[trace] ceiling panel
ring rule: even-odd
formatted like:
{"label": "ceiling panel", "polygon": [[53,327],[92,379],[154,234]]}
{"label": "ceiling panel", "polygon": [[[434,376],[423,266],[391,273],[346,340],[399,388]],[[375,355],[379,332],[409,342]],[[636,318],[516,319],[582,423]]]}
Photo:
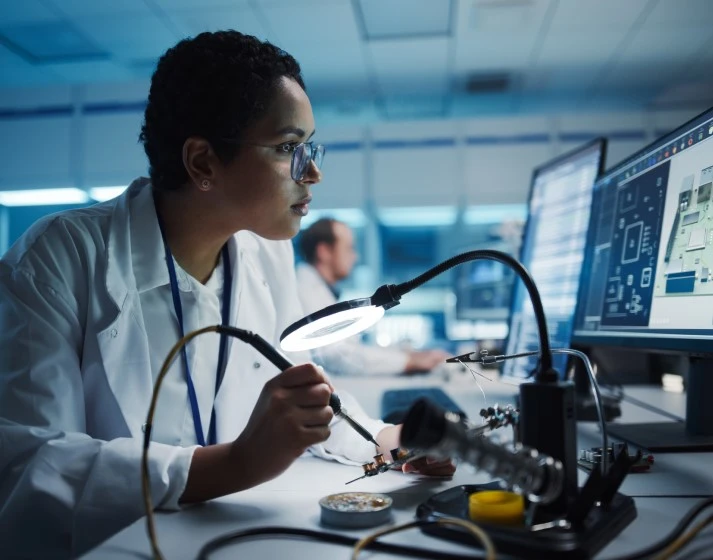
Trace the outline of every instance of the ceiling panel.
{"label": "ceiling panel", "polygon": [[[679,65],[691,59],[705,44],[711,36],[711,26],[689,25],[684,33],[676,29],[658,26],[654,28],[648,27],[639,31],[623,51],[618,59],[616,64],[635,64],[647,67],[651,73],[655,73],[660,62],[664,64],[669,61],[676,61]],[[713,1],[711,7],[713,11]]]}
{"label": "ceiling panel", "polygon": [[448,40],[441,38],[431,38],[416,40],[381,41],[368,43],[368,47],[380,92],[384,95],[409,93],[419,95],[446,94],[448,87]]}
{"label": "ceiling panel", "polygon": [[214,31],[228,29],[235,29],[245,34],[256,36],[264,40],[268,39],[275,40],[274,36],[269,36],[268,31],[256,16],[253,10],[247,4],[234,6],[227,8],[223,7],[215,8],[196,8],[194,3],[192,9],[172,9],[166,13],[185,35],[194,36],[204,31]]}
{"label": "ceiling panel", "polygon": [[288,50],[296,48],[300,43],[315,44],[321,45],[324,50],[333,50],[340,51],[345,45],[348,50],[360,43],[360,35],[351,5],[344,2],[324,3],[307,10],[308,5],[302,2],[293,2],[279,6],[261,3],[256,6],[264,16],[268,25],[280,42],[280,46]]}
{"label": "ceiling panel", "polygon": [[671,1],[659,1],[653,8],[646,21],[646,25],[684,26],[690,24],[696,25],[707,24],[713,24],[713,3],[709,0],[679,0]]}
{"label": "ceiling panel", "polygon": [[0,7],[0,22],[5,26],[30,23],[37,23],[57,20],[60,16],[56,12],[40,0],[25,0],[21,2],[17,1],[3,1]]}
{"label": "ceiling panel", "polygon": [[543,67],[548,68],[580,66],[591,68],[598,68],[616,54],[617,46],[623,41],[627,34],[627,30],[606,27],[594,33],[585,33],[574,31],[554,31],[548,34],[544,41],[537,63],[538,68]]}
{"label": "ceiling panel", "polygon": [[535,29],[519,34],[514,34],[505,38],[501,32],[484,32],[475,37],[462,38],[456,42],[453,66],[454,73],[462,73],[495,70],[518,70],[526,66],[537,36]]}
{"label": "ceiling panel", "polygon": [[79,27],[98,44],[111,53],[112,58],[123,61],[157,57],[177,42],[178,38],[162,19],[152,14],[144,16],[131,16],[127,15],[108,17],[83,17],[74,19],[75,24]]}
{"label": "ceiling panel", "polygon": [[524,75],[522,81],[522,89],[523,93],[562,92],[585,92],[591,87],[598,74],[599,68],[594,66],[587,68],[575,64],[567,66],[563,65],[552,66],[548,68],[537,67]]}
{"label": "ceiling panel", "polygon": [[46,3],[54,5],[58,12],[62,13],[71,18],[79,17],[102,16],[109,16],[126,14],[143,15],[147,15],[151,13],[149,6],[144,0],[123,0],[119,1],[113,0],[46,0]]}
{"label": "ceiling panel", "polygon": [[[566,32],[575,29],[591,29],[597,31],[610,31],[614,29],[629,29],[643,11],[651,4],[653,0],[608,0],[580,1],[564,0],[559,2],[550,27],[552,32]],[[672,5],[678,5],[682,0],[677,0],[673,2],[668,2]]]}
{"label": "ceiling panel", "polygon": [[518,31],[536,29],[540,26],[552,0],[469,0],[461,2],[458,17],[458,33],[460,37],[467,34],[478,35],[484,31]]}
{"label": "ceiling panel", "polygon": [[0,36],[6,41],[6,45],[31,64],[60,60],[99,58],[104,58],[109,54],[95,42],[77,26],[62,20],[0,27]]}
{"label": "ceiling panel", "polygon": [[[48,83],[54,84],[61,83],[63,80],[56,74],[50,71],[48,68],[34,66],[23,62],[20,64],[8,64],[0,63],[0,87],[7,88],[12,88],[28,86],[47,86]],[[18,104],[22,101],[18,100]]]}
{"label": "ceiling panel", "polygon": [[369,40],[376,40],[390,38],[412,38],[420,36],[446,36],[450,34],[451,14],[453,0],[442,0],[435,2],[431,0],[356,0],[354,8],[359,10],[358,16],[363,23],[365,38]]}
{"label": "ceiling panel", "polygon": [[97,61],[87,61],[49,64],[47,68],[68,83],[83,83],[87,81],[87,77],[91,76],[93,81],[100,81],[113,82],[129,80],[135,77],[131,70],[123,65],[110,60],[101,60]]}
{"label": "ceiling panel", "polygon": [[[273,3],[259,4],[259,9],[276,38],[276,43],[296,58],[302,68],[308,90],[314,99],[359,98],[370,95],[370,81],[363,46],[355,20],[351,4],[340,0],[332,3],[314,3],[309,10],[304,2],[277,5]],[[314,25],[318,13],[319,21],[327,21],[330,25]]]}
{"label": "ceiling panel", "polygon": [[215,8],[225,8],[242,7],[249,4],[251,0],[200,0],[200,4],[194,0],[145,0],[154,2],[165,11],[186,10],[194,10],[198,8],[212,11]]}

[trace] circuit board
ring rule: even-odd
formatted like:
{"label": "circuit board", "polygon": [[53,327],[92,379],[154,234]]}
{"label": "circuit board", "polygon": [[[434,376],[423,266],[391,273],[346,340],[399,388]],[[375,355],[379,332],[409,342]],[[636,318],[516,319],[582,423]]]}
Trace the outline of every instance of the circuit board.
{"label": "circuit board", "polygon": [[664,261],[657,271],[654,292],[654,297],[668,297],[686,295],[713,295],[713,279],[712,275],[713,259],[713,204],[711,198],[713,187],[713,165],[702,170],[697,181],[695,175],[689,175],[683,178],[679,195],[677,211],[667,242],[664,238],[665,248]]}

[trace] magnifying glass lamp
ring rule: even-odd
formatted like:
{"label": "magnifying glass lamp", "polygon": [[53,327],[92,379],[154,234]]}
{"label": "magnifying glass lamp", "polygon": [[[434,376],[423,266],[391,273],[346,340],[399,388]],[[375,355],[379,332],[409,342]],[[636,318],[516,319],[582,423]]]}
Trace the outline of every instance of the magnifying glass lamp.
{"label": "magnifying glass lamp", "polygon": [[331,305],[296,322],[285,329],[280,338],[282,349],[286,351],[308,350],[321,347],[344,339],[360,332],[376,323],[383,315],[385,311],[399,304],[401,297],[455,266],[478,259],[494,260],[502,263],[515,271],[524,283],[531,300],[539,334],[540,353],[538,363],[532,374],[535,382],[520,385],[520,403],[522,444],[540,451],[561,461],[565,470],[564,490],[561,497],[549,507],[564,511],[571,496],[577,492],[576,451],[576,427],[569,403],[574,406],[574,395],[572,383],[560,381],[559,374],[552,368],[552,354],[542,302],[534,281],[529,273],[521,263],[506,253],[493,250],[475,250],[460,254],[446,260],[413,279],[400,284],[386,284],[378,288],[371,297],[356,299]]}

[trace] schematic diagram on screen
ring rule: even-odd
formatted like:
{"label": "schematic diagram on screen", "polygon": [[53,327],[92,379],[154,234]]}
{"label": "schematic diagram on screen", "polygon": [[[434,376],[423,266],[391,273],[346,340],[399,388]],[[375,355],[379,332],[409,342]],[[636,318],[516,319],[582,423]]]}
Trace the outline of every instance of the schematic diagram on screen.
{"label": "schematic diagram on screen", "polygon": [[644,326],[648,324],[654,292],[654,281],[656,277],[657,259],[667,183],[671,163],[667,162],[621,184],[617,190],[615,215],[611,240],[611,249],[602,312],[602,326]]}
{"label": "schematic diagram on screen", "polygon": [[693,174],[685,176],[681,182],[676,211],[672,226],[666,242],[663,264],[656,278],[655,297],[666,297],[686,295],[713,295],[713,279],[711,275],[711,265],[713,265],[713,209],[711,205],[711,198],[713,182],[713,165],[701,170],[699,179]]}

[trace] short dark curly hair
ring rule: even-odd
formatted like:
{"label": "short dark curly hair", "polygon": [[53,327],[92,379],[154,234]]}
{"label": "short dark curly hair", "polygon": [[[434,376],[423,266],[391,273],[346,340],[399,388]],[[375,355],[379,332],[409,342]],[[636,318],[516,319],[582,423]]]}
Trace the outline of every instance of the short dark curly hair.
{"label": "short dark curly hair", "polygon": [[182,159],[182,150],[185,140],[193,135],[204,138],[210,143],[219,158],[226,163],[235,157],[240,146],[234,142],[225,142],[225,138],[239,140],[245,128],[263,115],[270,103],[277,81],[282,77],[289,77],[305,88],[299,64],[291,55],[271,44],[233,30],[215,32],[204,32],[193,38],[182,40],[162,56],[153,75],[140,138],[149,161],[149,174],[155,188],[164,190],[179,189],[189,178]]}
{"label": "short dark curly hair", "polygon": [[307,228],[300,233],[298,241],[298,248],[300,253],[306,262],[310,264],[315,264],[317,260],[317,248],[320,244],[325,243],[330,246],[334,245],[336,241],[336,237],[334,231],[334,225],[338,221],[329,217],[325,217],[317,220]]}

